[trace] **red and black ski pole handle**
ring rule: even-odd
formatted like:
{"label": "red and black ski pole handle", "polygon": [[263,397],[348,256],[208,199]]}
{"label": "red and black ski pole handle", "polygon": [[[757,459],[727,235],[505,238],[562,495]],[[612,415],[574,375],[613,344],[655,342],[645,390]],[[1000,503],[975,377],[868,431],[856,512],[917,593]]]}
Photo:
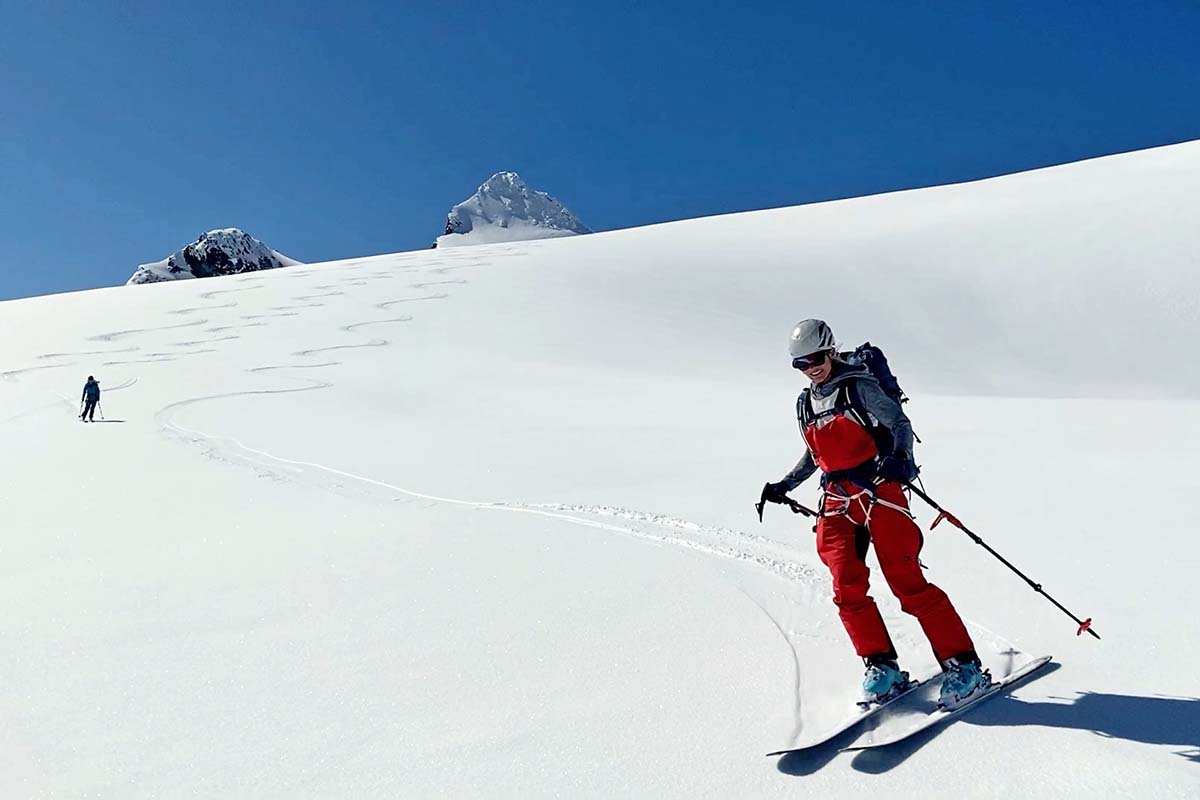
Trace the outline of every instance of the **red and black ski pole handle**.
{"label": "red and black ski pole handle", "polygon": [[785,495],[780,497],[773,497],[768,495],[768,488],[769,484],[763,486],[764,487],[760,496],[760,500],[754,505],[760,522],[761,523],[763,519],[763,511],[767,502],[777,502],[788,506],[794,514],[802,514],[810,517],[814,517],[818,516],[817,512],[801,504]]}

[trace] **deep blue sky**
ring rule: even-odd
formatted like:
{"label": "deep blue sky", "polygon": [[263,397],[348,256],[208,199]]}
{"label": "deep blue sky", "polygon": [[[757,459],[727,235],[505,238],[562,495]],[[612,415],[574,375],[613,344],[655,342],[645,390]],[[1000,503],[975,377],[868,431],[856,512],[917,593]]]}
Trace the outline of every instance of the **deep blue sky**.
{"label": "deep blue sky", "polygon": [[814,3],[597,2],[515,3],[400,2],[134,3],[0,0],[0,298],[122,283],[140,262],[160,259],[212,227],[239,226],[295,259],[313,261],[426,247],[443,226],[445,212],[497,169],[511,169],[558,197],[596,230],[959,181],[1200,137],[1200,4],[1194,2]]}

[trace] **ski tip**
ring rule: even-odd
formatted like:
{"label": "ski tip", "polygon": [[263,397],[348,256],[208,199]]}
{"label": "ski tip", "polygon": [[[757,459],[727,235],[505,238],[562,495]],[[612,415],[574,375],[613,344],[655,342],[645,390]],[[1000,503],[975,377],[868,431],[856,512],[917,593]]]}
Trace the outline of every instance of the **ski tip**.
{"label": "ski tip", "polygon": [[775,751],[766,754],[766,757],[784,757],[786,756],[804,752],[812,747],[801,747],[799,748],[794,748]]}

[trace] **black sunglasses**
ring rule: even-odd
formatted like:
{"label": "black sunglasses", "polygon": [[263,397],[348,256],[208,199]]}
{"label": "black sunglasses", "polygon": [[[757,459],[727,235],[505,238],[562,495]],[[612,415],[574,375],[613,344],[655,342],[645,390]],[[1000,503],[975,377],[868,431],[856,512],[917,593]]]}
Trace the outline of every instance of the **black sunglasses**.
{"label": "black sunglasses", "polygon": [[793,359],[792,365],[795,369],[806,370],[823,364],[830,355],[829,351],[820,351],[820,352]]}

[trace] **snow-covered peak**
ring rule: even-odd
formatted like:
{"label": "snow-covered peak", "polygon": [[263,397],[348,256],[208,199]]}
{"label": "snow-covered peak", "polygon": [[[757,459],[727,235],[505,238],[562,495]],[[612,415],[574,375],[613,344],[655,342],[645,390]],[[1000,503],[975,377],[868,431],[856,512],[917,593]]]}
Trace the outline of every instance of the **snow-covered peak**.
{"label": "snow-covered peak", "polygon": [[495,174],[482,184],[473,195],[450,210],[444,232],[436,241],[437,247],[535,239],[585,234],[593,232],[558,200],[547,193],[531,189],[516,172],[502,171]]}
{"label": "snow-covered peak", "polygon": [[238,228],[222,228],[202,233],[195,241],[163,260],[140,265],[126,285],[150,283],[181,279],[208,277],[298,265],[300,263],[272,249]]}

